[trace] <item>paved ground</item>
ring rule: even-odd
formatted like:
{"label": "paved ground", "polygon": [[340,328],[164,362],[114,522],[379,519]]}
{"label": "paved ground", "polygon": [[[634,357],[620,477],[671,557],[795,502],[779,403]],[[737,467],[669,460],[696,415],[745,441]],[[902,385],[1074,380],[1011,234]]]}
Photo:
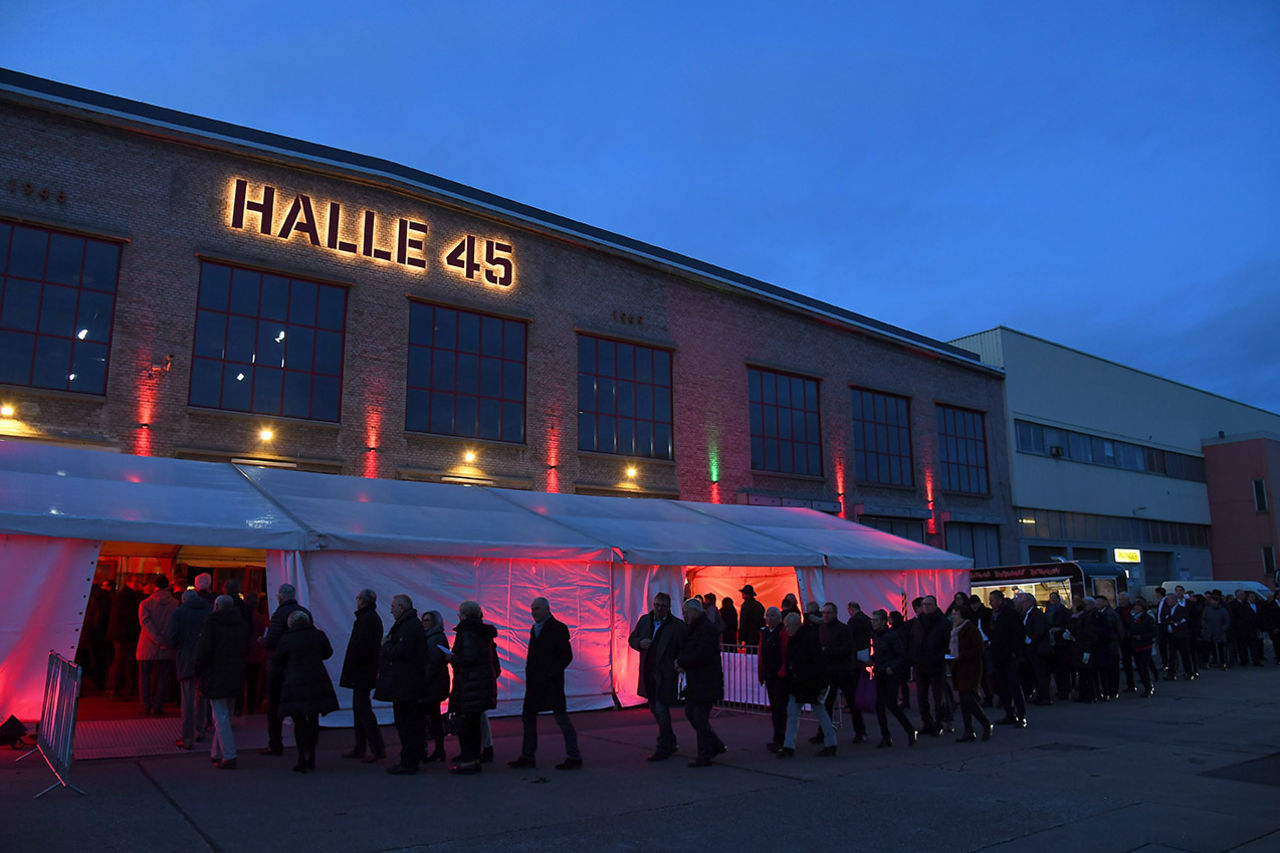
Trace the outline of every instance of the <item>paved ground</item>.
{"label": "paved ground", "polygon": [[[542,766],[532,771],[509,770],[504,763],[518,752],[517,720],[496,722],[498,762],[476,777],[452,778],[438,766],[412,777],[398,777],[336,757],[347,744],[349,731],[325,731],[316,774],[292,774],[292,759],[244,755],[236,772],[215,771],[203,754],[76,763],[71,777],[89,796],[57,789],[38,801],[30,797],[53,780],[37,756],[16,765],[8,752],[0,753],[0,851],[360,851],[497,849],[527,851],[591,849],[716,851],[732,847],[771,848],[786,838],[808,848],[860,846],[901,851],[1022,850],[1049,851],[1280,851],[1280,741],[1280,666],[1266,668],[1207,674],[1195,683],[1162,683],[1151,701],[1128,695],[1113,703],[1035,708],[1028,730],[999,729],[990,744],[955,744],[949,736],[884,751],[843,741],[836,759],[814,759],[807,743],[795,759],[780,762],[763,750],[768,723],[754,715],[721,715],[715,724],[732,749],[711,769],[689,770],[683,761],[645,763],[655,732],[645,711],[575,714],[588,766],[570,774],[550,769],[560,758],[559,731],[544,718]],[[676,729],[687,752],[694,742],[682,720]]]}

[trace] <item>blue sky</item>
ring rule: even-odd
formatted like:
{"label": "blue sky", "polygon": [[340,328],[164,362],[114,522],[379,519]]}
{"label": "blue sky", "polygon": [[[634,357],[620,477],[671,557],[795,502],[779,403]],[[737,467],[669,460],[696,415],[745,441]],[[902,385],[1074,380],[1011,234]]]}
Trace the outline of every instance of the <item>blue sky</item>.
{"label": "blue sky", "polygon": [[389,159],[709,261],[944,340],[1002,324],[1265,408],[1280,412],[1280,4],[1273,2],[1096,2],[594,3],[583,2],[393,3],[91,2],[10,0],[0,5],[0,64],[26,73]]}

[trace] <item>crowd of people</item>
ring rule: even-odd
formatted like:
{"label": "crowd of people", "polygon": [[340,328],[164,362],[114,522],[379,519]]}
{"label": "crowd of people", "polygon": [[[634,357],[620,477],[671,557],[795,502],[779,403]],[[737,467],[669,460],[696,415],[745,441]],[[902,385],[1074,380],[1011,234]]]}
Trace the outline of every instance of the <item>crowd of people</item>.
{"label": "crowd of people", "polygon": [[[944,612],[933,595],[914,599],[911,618],[880,608],[866,615],[857,602],[848,602],[844,622],[835,603],[808,602],[803,612],[791,593],[776,607],[764,608],[748,583],[739,606],[711,595],[687,598],[676,616],[667,593],[657,593],[627,640],[639,656],[638,694],[645,699],[658,728],[652,763],[669,759],[679,750],[671,709],[680,702],[697,741],[689,767],[707,767],[728,748],[712,726],[712,708],[724,698],[723,652],[753,652],[769,706],[771,730],[766,748],[782,760],[796,756],[802,709],[810,707],[819,727],[809,739],[820,757],[835,756],[838,746],[833,714],[841,696],[858,745],[869,737],[863,713],[875,713],[882,748],[894,746],[890,718],[900,726],[909,747],[920,737],[954,733],[960,717],[959,743],[990,739],[997,725],[1028,726],[1027,707],[1068,700],[1090,703],[1117,700],[1122,690],[1151,698],[1160,679],[1195,679],[1207,667],[1263,666],[1263,636],[1280,650],[1280,606],[1273,595],[1159,589],[1153,602],[1121,592],[1115,605],[1101,594],[1066,603],[1054,592],[1043,609],[1031,593],[992,591],[985,603],[978,595],[958,591]],[[320,717],[340,707],[325,662],[334,655],[333,645],[288,583],[278,587],[274,612],[246,603],[232,579],[215,598],[207,573],[176,597],[164,575],[147,576],[113,596],[106,622],[114,657],[105,680],[117,696],[130,690],[127,662],[137,660],[136,687],[144,714],[159,714],[176,678],[182,711],[182,750],[212,733],[210,755],[216,768],[236,769],[238,757],[230,718],[257,700],[245,687],[263,671],[268,741],[261,755],[284,755],[283,719],[292,718],[299,773],[315,770]],[[373,764],[389,757],[372,701],[390,702],[400,750],[387,773],[412,776],[425,764],[446,761],[446,734],[454,733],[460,745],[449,771],[471,775],[494,759],[487,712],[495,708],[502,667],[492,626],[475,600],[459,604],[451,642],[440,611],[417,612],[408,594],[392,596],[388,628],[377,611],[377,593],[360,590],[338,684],[353,694],[353,746],[341,756]],[[550,711],[564,738],[565,758],[555,769],[576,770],[584,764],[565,696],[565,672],[574,659],[570,631],[541,596],[531,601],[522,713],[523,739],[512,768],[536,767],[539,713]],[[123,640],[118,610],[136,604],[137,634]],[[1004,715],[993,722],[984,710],[999,705]],[[920,725],[910,718],[912,685]]]}

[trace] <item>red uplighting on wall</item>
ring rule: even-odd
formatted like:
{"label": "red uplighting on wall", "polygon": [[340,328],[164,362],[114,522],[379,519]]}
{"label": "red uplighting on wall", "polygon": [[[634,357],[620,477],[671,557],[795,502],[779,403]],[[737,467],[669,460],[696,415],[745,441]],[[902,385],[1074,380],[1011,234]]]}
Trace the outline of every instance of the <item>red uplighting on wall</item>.
{"label": "red uplighting on wall", "polygon": [[927,531],[929,535],[937,535],[938,531],[937,518],[937,514],[934,503],[934,473],[932,468],[925,467],[925,487],[927,503],[929,509],[932,514],[927,523]]}
{"label": "red uplighting on wall", "polygon": [[720,486],[718,482],[712,482],[710,486],[710,501],[717,504],[721,503]]}
{"label": "red uplighting on wall", "polygon": [[133,451],[134,455],[145,456],[153,456],[151,426],[155,408],[156,389],[154,380],[148,379],[141,379],[137,387],[137,396],[138,400],[137,419],[138,426],[134,430],[135,434]]}
{"label": "red uplighting on wall", "polygon": [[366,452],[363,464],[362,476],[369,478],[378,478],[378,468],[377,451],[380,446],[380,437],[382,422],[382,413],[379,407],[367,407],[365,411],[365,436]]}
{"label": "red uplighting on wall", "polygon": [[848,519],[845,500],[845,463],[842,455],[837,455],[834,463],[835,471],[837,497],[840,507],[839,517]]}
{"label": "red uplighting on wall", "polygon": [[546,479],[546,491],[550,493],[559,493],[559,485],[558,469],[559,459],[560,433],[560,418],[558,412],[549,412],[547,419],[547,431],[545,437],[547,474]]}

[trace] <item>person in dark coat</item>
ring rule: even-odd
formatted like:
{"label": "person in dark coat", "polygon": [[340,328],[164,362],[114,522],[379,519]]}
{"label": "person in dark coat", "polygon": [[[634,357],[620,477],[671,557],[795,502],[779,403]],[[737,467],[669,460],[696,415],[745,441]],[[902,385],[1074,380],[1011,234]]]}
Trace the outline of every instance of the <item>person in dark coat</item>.
{"label": "person in dark coat", "polygon": [[742,596],[742,601],[738,611],[738,643],[748,646],[757,646],[760,642],[760,634],[765,624],[765,608],[756,598],[756,594],[751,584],[747,584],[739,591]]}
{"label": "person in dark coat", "polygon": [[530,605],[533,622],[528,643],[525,674],[525,693],[522,712],[523,738],[520,757],[508,763],[512,768],[531,768],[536,766],[537,732],[538,714],[543,711],[551,711],[564,736],[567,759],[556,766],[557,770],[579,769],[583,764],[576,733],[566,709],[565,672],[573,659],[568,627],[553,616],[547,598],[538,597]]}
{"label": "person in dark coat", "polygon": [[727,646],[736,646],[739,628],[739,619],[738,612],[731,599],[726,595],[721,602],[719,613],[723,625],[721,643]]}
{"label": "person in dark coat", "polygon": [[940,737],[945,728],[953,729],[951,699],[946,684],[946,668],[945,657],[948,650],[951,628],[949,621],[940,611],[935,596],[929,595],[921,598],[916,617],[909,621],[910,637],[908,648],[917,688],[917,699],[922,720],[922,733]]}
{"label": "person in dark coat", "polygon": [[973,619],[973,614],[967,602],[958,602],[951,609],[951,631],[949,649],[953,686],[959,696],[964,734],[956,739],[958,743],[972,742],[977,739],[973,724],[975,718],[983,728],[982,740],[989,740],[995,728],[983,711],[978,699],[978,690],[983,680],[985,651],[981,634]]}
{"label": "person in dark coat", "polygon": [[670,706],[678,700],[678,682],[675,664],[686,629],[685,624],[671,613],[671,600],[668,594],[661,592],[654,595],[651,612],[640,617],[629,637],[629,646],[640,653],[638,694],[646,699],[658,726],[657,749],[647,760],[660,761],[668,758],[679,748],[671,721]]}
{"label": "person in dark coat", "polygon": [[426,635],[411,599],[407,594],[398,594],[393,597],[390,609],[394,622],[383,643],[375,699],[392,703],[394,720],[401,746],[399,762],[389,767],[387,772],[393,775],[409,775],[415,773],[424,757],[426,730]]}
{"label": "person in dark coat", "polygon": [[1035,705],[1052,705],[1050,690],[1050,676],[1052,665],[1052,647],[1050,643],[1048,617],[1040,610],[1034,597],[1027,593],[1021,593],[1014,597],[1016,605],[1020,611],[1024,630],[1022,688],[1024,693]]}
{"label": "person in dark coat", "polygon": [[1144,688],[1141,697],[1150,698],[1154,693],[1153,682],[1159,677],[1152,659],[1152,649],[1155,643],[1158,631],[1154,618],[1149,613],[1144,599],[1138,598],[1130,607],[1130,621],[1127,632],[1134,660],[1134,664]]}
{"label": "person in dark coat", "polygon": [[1068,700],[1073,689],[1072,666],[1072,658],[1074,643],[1067,635],[1071,620],[1071,610],[1062,603],[1059,592],[1052,592],[1049,596],[1049,603],[1045,610],[1045,614],[1049,628],[1049,639],[1052,652],[1050,666],[1055,688],[1055,697],[1060,700]]}
{"label": "person in dark coat", "polygon": [[384,759],[386,754],[382,733],[371,703],[371,691],[377,686],[383,630],[382,621],[376,610],[376,593],[369,588],[357,593],[355,617],[345,654],[338,685],[352,690],[353,726],[355,742],[352,750],[342,753],[342,757],[358,759],[367,764]]}
{"label": "person in dark coat", "polygon": [[1164,621],[1161,626],[1163,632],[1167,634],[1170,651],[1167,670],[1168,680],[1175,680],[1177,676],[1177,660],[1182,660],[1185,678],[1190,680],[1196,677],[1191,657],[1191,632],[1188,613],[1186,608],[1173,593],[1168,593],[1165,600]]}
{"label": "person in dark coat", "polygon": [[786,671],[786,649],[789,638],[782,623],[781,613],[777,607],[770,607],[765,612],[765,626],[760,630],[757,661],[759,683],[765,687],[770,709],[772,725],[772,738],[766,747],[770,752],[776,753],[782,750],[786,732],[788,697]]}
{"label": "person in dark coat", "polygon": [[138,608],[145,596],[141,591],[139,576],[131,573],[125,583],[116,593],[111,603],[111,609],[107,630],[107,639],[112,643],[112,660],[107,680],[108,696],[111,701],[128,701],[136,693],[138,672],[136,649],[140,631]]}
{"label": "person in dark coat", "polygon": [[788,697],[786,730],[782,747],[777,753],[778,758],[794,757],[801,705],[809,704],[818,720],[823,738],[823,748],[817,754],[822,758],[836,755],[837,745],[836,734],[825,704],[826,693],[832,690],[827,674],[818,627],[809,623],[796,613],[789,613],[783,622],[787,635],[785,658]]}
{"label": "person in dark coat", "polygon": [[1202,638],[1208,645],[1210,666],[1217,666],[1224,671],[1228,668],[1228,642],[1230,635],[1231,618],[1228,610],[1222,606],[1221,597],[1211,593],[1201,619]]}
{"label": "person in dark coat", "polygon": [[140,630],[136,654],[139,666],[139,690],[143,715],[163,715],[163,705],[169,697],[173,682],[176,651],[165,643],[168,626],[180,605],[171,592],[168,579],[162,574],[156,574],[148,577],[143,589],[147,596],[137,607]]}
{"label": "person in dark coat", "polygon": [[180,749],[191,750],[197,740],[201,739],[208,720],[206,701],[199,697],[195,658],[196,645],[206,621],[214,607],[196,590],[185,590],[181,604],[166,627],[165,642],[176,650],[175,667],[180,689],[182,722],[182,737],[174,744]]}
{"label": "person in dark coat", "polygon": [[231,717],[235,702],[242,693],[250,629],[230,596],[222,595],[216,599],[213,611],[206,620],[195,649],[194,664],[202,694],[210,701],[214,727],[211,750],[211,759],[220,769],[236,769],[237,753],[231,722]]}
{"label": "person in dark coat", "polygon": [[991,609],[993,613],[990,640],[993,665],[996,675],[996,683],[1005,714],[998,724],[1026,727],[1026,707],[1019,677],[1018,666],[1025,643],[1025,632],[1020,615],[999,589],[990,594]]}
{"label": "person in dark coat", "polygon": [[892,747],[893,743],[889,733],[887,715],[891,713],[903,727],[907,734],[909,746],[914,746],[917,741],[918,734],[898,702],[899,684],[909,668],[909,658],[900,633],[889,627],[889,614],[881,608],[872,613],[871,618],[873,629],[872,664],[876,690],[876,711],[881,737],[878,748]]}
{"label": "person in dark coat", "polygon": [[434,742],[434,750],[423,758],[424,762],[446,761],[444,725],[440,705],[449,698],[450,681],[447,657],[449,653],[449,646],[442,615],[439,611],[432,610],[424,612],[421,618],[426,644],[425,680],[426,684],[426,695],[424,702],[428,737]]}
{"label": "person in dark coat", "polygon": [[[223,582],[222,594],[230,596],[233,600],[245,623],[250,629],[247,640],[249,644],[245,678],[245,692],[236,701],[233,713],[238,717],[244,713],[246,706],[250,706],[249,713],[256,712],[257,697],[260,693],[258,686],[262,679],[262,673],[265,651],[257,641],[263,634],[254,632],[255,620],[255,607],[241,595],[241,585],[239,579],[229,578]],[[265,631],[265,624],[261,630]]]}
{"label": "person in dark coat", "polygon": [[697,757],[689,763],[689,767],[708,767],[715,756],[726,752],[727,748],[711,726],[710,715],[713,705],[723,698],[724,679],[720,647],[721,633],[711,621],[701,601],[691,597],[685,602],[683,610],[687,629],[676,660],[677,668],[686,675],[685,714],[697,737]]}
{"label": "person in dark coat", "polygon": [[450,772],[461,774],[479,773],[481,769],[481,726],[484,712],[497,706],[496,628],[483,622],[483,610],[476,601],[464,601],[459,605],[454,644],[449,659],[453,666],[453,685],[450,697],[450,712],[461,717],[459,736],[461,751],[459,762],[450,768]]}
{"label": "person in dark coat", "polygon": [[283,714],[279,709],[284,674],[273,665],[274,653],[288,629],[288,620],[293,612],[302,611],[310,617],[310,612],[296,601],[296,587],[286,583],[279,587],[277,593],[278,606],[272,615],[265,635],[260,642],[267,655],[267,706],[268,746],[259,750],[259,754],[278,756],[283,754]]}
{"label": "person in dark coat", "polygon": [[[821,648],[825,680],[830,686],[825,702],[825,709],[829,717],[833,714],[838,692],[844,696],[847,711],[851,717],[855,733],[852,742],[856,744],[866,741],[866,729],[864,720],[856,705],[856,689],[855,662],[852,636],[848,626],[838,620],[838,609],[834,603],[826,602],[822,609],[822,621],[816,630]],[[810,739],[810,743],[817,744],[826,742],[820,725],[818,731]]]}
{"label": "person in dark coat", "polygon": [[293,770],[304,773],[314,771],[319,732],[319,717],[339,708],[332,681],[323,662],[333,656],[333,649],[325,633],[313,626],[309,612],[299,607],[289,614],[287,633],[279,639],[272,656],[272,668],[282,674],[279,708],[281,715],[291,717],[299,759]]}
{"label": "person in dark coat", "polygon": [[77,653],[77,663],[84,654],[85,674],[89,676],[98,690],[106,690],[113,643],[107,638],[113,601],[116,594],[114,580],[105,579],[91,588],[89,600],[86,607],[80,647]]}

